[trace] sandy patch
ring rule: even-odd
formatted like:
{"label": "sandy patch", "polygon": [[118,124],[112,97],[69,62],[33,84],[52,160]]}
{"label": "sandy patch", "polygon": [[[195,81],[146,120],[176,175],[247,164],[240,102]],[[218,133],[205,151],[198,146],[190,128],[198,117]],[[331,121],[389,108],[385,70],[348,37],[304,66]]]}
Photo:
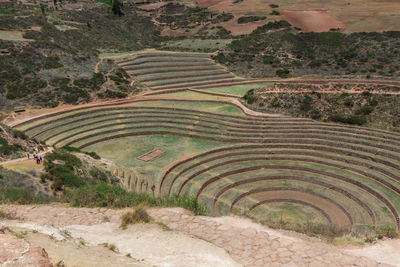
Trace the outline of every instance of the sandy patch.
{"label": "sandy patch", "polygon": [[282,19],[286,20],[294,26],[301,28],[303,32],[323,32],[328,31],[332,28],[345,28],[346,26],[345,24],[335,19],[332,15],[330,11],[323,10],[321,11],[293,11],[284,10],[280,11]]}

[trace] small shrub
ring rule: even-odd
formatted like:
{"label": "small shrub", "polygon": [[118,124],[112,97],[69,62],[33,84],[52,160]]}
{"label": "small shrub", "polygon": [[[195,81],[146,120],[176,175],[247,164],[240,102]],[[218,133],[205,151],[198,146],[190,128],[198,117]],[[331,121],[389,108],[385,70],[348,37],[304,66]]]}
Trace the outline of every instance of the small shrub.
{"label": "small shrub", "polygon": [[376,239],[376,237],[374,236],[366,236],[364,240],[364,242],[369,243],[373,243]]}
{"label": "small shrub", "polygon": [[361,95],[364,97],[370,97],[371,95],[372,94],[368,91],[363,91]]}
{"label": "small shrub", "polygon": [[254,104],[252,103],[256,102],[257,98],[254,94],[254,89],[252,89],[247,92],[246,93],[243,97],[244,101],[245,99],[248,104]]}
{"label": "small shrub", "polygon": [[1,137],[0,138],[0,145],[8,145],[8,144],[7,140]]}
{"label": "small shrub", "polygon": [[309,95],[305,95],[301,103],[299,109],[301,109],[299,110],[303,112],[307,112],[311,110],[312,110],[312,103],[313,103],[312,99]]}
{"label": "small shrub", "polygon": [[378,100],[374,98],[370,100],[369,104],[370,106],[375,107],[378,105]]}
{"label": "small shrub", "polygon": [[369,105],[365,105],[361,107],[357,109],[356,109],[354,113],[357,115],[368,115],[373,112],[374,108],[374,107]]}
{"label": "small shrub", "polygon": [[344,103],[344,105],[348,107],[352,107],[354,105],[354,101],[350,98],[346,98],[343,103]]}
{"label": "small shrub", "polygon": [[290,72],[289,70],[285,68],[286,69],[280,69],[276,70],[276,75],[280,77],[280,78],[284,78],[288,77],[288,76]]}
{"label": "small shrub", "polygon": [[280,15],[280,12],[279,12],[275,10],[274,9],[271,13],[270,11],[270,15]]}
{"label": "small shrub", "polygon": [[46,69],[51,69],[63,67],[63,63],[62,65],[59,61],[61,59],[57,56],[48,56],[50,57],[46,57],[43,68],[44,67]]}
{"label": "small shrub", "polygon": [[115,244],[103,243],[102,245],[110,250],[114,252],[118,252],[118,250]]}
{"label": "small shrub", "polygon": [[376,235],[378,239],[382,239],[383,237],[392,238],[396,238],[398,235],[395,228],[391,226],[381,226],[383,227],[378,227],[376,230]]}
{"label": "small shrub", "polygon": [[25,140],[27,140],[29,138],[24,132],[17,130],[13,129],[12,132],[13,137],[15,138],[19,138]]}

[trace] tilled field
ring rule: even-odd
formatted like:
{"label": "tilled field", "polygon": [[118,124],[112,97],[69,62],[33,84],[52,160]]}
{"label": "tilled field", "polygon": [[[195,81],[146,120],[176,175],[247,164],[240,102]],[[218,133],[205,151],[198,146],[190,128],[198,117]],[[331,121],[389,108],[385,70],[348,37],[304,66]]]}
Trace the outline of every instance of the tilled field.
{"label": "tilled field", "polygon": [[[143,188],[140,178],[133,182],[133,175],[126,184],[132,189],[143,191],[154,192],[159,195],[188,194],[196,196],[206,207],[210,214],[219,215],[233,213],[247,215],[259,220],[275,219],[283,216],[304,223],[310,221],[359,233],[366,233],[374,227],[390,226],[398,230],[400,206],[400,134],[368,128],[318,122],[307,119],[284,117],[255,116],[247,115],[238,107],[219,100],[192,100],[152,98],[144,98],[125,102],[72,109],[31,119],[14,126],[30,136],[54,146],[72,146],[87,150],[110,143],[115,151],[128,149],[125,145],[119,145],[118,141],[146,137],[150,144],[153,137],[177,138],[175,142],[184,144],[188,140],[195,140],[216,145],[194,150],[185,146],[176,155],[173,147],[154,147],[150,149],[167,149],[166,153],[144,164],[153,164],[158,170]],[[146,148],[141,155],[152,150]]]}

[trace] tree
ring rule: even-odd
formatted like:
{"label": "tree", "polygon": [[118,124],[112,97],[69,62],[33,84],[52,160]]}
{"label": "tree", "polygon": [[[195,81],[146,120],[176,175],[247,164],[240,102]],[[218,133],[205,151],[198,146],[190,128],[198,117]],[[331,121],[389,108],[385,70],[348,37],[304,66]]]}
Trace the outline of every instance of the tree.
{"label": "tree", "polygon": [[46,9],[47,9],[47,5],[40,3],[40,8],[43,15],[45,15]]}
{"label": "tree", "polygon": [[123,14],[122,9],[123,5],[122,1],[118,0],[113,0],[112,3],[112,11],[114,14],[115,15],[122,16]]}

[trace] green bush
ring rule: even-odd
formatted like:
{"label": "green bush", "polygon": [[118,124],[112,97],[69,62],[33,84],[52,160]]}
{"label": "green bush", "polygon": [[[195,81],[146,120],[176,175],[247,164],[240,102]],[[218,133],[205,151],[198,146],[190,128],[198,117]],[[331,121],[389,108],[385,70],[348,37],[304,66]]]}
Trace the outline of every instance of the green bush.
{"label": "green bush", "polygon": [[239,18],[238,17],[237,23],[240,24],[252,22],[261,20],[265,20],[267,18],[264,16],[244,16]]}
{"label": "green bush", "polygon": [[280,77],[280,78],[284,78],[288,77],[288,76],[290,72],[289,70],[285,68],[286,69],[280,69],[276,70],[276,75]]}
{"label": "green bush", "polygon": [[8,145],[8,144],[7,140],[1,137],[0,138],[0,145]]}
{"label": "green bush", "polygon": [[394,238],[398,237],[398,233],[397,233],[395,228],[391,226],[381,226],[383,227],[378,227],[376,230],[376,235],[378,239],[382,239],[384,237],[390,238]]}
{"label": "green bush", "polygon": [[374,98],[370,100],[369,104],[370,106],[375,107],[378,105],[378,100]]}
{"label": "green bush", "polygon": [[81,167],[82,165],[82,163],[80,159],[70,153],[63,151],[57,150],[50,153],[47,153],[45,157],[45,165],[53,163],[53,161],[57,160],[61,160],[62,161],[66,164],[76,167]]}
{"label": "green bush", "polygon": [[256,102],[257,98],[254,94],[254,89],[252,89],[247,92],[246,93],[243,97],[244,101],[245,99],[248,104],[254,104],[252,103]]}
{"label": "green bush", "polygon": [[21,138],[19,139],[27,140],[29,138],[24,132],[14,129],[13,128],[12,133],[13,137],[16,138]]}
{"label": "green bush", "polygon": [[62,65],[59,61],[61,59],[57,56],[48,56],[50,57],[46,57],[45,60],[43,67],[46,69],[51,69],[63,67],[63,63]]}
{"label": "green bush", "polygon": [[224,54],[225,53],[220,52],[215,56],[213,56],[213,59],[218,62],[218,63],[223,64],[227,62],[227,60]]}
{"label": "green bush", "polygon": [[300,105],[299,109],[303,112],[307,112],[311,110],[312,108],[312,103],[313,103],[312,99],[309,95],[305,95]]}
{"label": "green bush", "polygon": [[329,120],[334,122],[338,122],[355,125],[363,125],[367,122],[365,117],[357,115],[349,115],[339,114],[335,114],[331,116],[330,115]]}
{"label": "green bush", "polygon": [[52,188],[55,190],[61,190],[65,187],[78,187],[82,186],[86,184],[86,182],[83,178],[78,176],[74,174],[72,165],[56,165],[49,170],[49,173],[54,177],[53,180]]}
{"label": "green bush", "polygon": [[355,110],[354,113],[357,115],[368,115],[373,112],[374,108],[374,107],[369,105],[365,105]]}
{"label": "green bush", "polygon": [[66,86],[60,88],[65,92],[62,97],[62,98],[65,103],[71,104],[75,104],[80,100],[84,100],[82,101],[87,102],[90,100],[90,96],[88,92],[77,87],[72,87]]}

